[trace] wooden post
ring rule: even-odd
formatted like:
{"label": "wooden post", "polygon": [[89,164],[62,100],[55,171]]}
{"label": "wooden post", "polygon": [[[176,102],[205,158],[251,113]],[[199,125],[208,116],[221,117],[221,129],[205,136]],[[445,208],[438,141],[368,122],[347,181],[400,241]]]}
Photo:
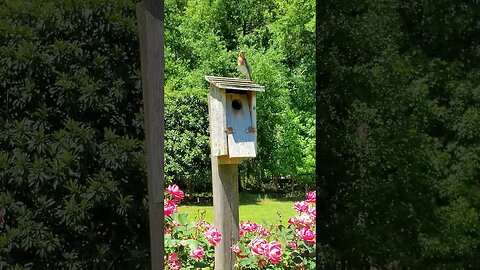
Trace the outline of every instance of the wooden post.
{"label": "wooden post", "polygon": [[234,269],[234,265],[236,260],[236,255],[232,252],[230,248],[233,244],[238,242],[239,232],[239,203],[238,180],[238,164],[219,164],[218,157],[212,156],[211,160],[212,166],[213,199],[214,213],[214,224],[222,235],[222,239],[215,249],[215,270],[229,270]]}
{"label": "wooden post", "polygon": [[243,79],[209,76],[205,76],[211,87],[208,97],[210,139],[212,171],[213,199],[214,213],[214,224],[222,235],[222,239],[215,249],[215,270],[230,270],[235,269],[236,255],[231,250],[232,245],[238,242],[239,234],[239,197],[238,166],[244,158],[252,158],[256,156],[256,95],[254,91],[264,91],[264,87]]}
{"label": "wooden post", "polygon": [[149,212],[151,270],[158,270],[164,269],[164,211],[164,197],[163,193],[164,189],[164,167],[163,169],[164,156],[163,152],[164,146],[164,47],[164,39],[163,35],[164,31],[164,0],[144,0],[137,3],[136,9],[140,43],[142,80],[143,100],[144,105],[147,166]]}

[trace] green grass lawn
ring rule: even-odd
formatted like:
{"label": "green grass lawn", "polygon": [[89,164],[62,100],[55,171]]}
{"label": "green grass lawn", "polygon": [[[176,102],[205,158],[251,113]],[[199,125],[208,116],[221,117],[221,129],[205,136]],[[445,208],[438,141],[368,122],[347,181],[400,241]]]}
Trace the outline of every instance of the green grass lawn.
{"label": "green grass lawn", "polygon": [[[301,198],[291,198],[276,196],[271,196],[269,197],[244,193],[240,195],[240,205],[239,210],[240,220],[249,220],[263,225],[264,221],[268,224],[278,223],[279,219],[277,212],[281,213],[282,224],[286,225],[289,218],[296,215],[293,204],[298,201],[303,199]],[[211,205],[206,206],[184,205],[179,205],[179,212],[188,213],[188,217],[191,221],[197,215],[199,211],[205,211],[205,220],[210,223],[213,223],[213,206]]]}

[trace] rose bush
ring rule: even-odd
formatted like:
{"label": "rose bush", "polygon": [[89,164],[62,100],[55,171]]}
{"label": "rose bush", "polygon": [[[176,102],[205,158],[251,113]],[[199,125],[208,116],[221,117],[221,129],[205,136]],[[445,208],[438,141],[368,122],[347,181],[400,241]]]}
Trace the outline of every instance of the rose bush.
{"label": "rose bush", "polygon": [[214,258],[214,247],[221,241],[221,235],[215,227],[209,224],[204,220],[203,216],[198,217],[198,222],[188,221],[186,213],[178,213],[178,205],[184,197],[183,191],[180,190],[177,185],[169,185],[166,190],[164,206],[165,224],[165,234],[164,243],[166,255],[164,259],[165,269],[171,269],[175,270],[186,269],[204,269],[213,268]]}
{"label": "rose bush", "polygon": [[240,222],[239,231],[239,242],[232,247],[232,251],[237,255],[237,267],[242,270],[265,269],[279,270],[294,269],[300,270],[315,269],[315,228],[316,212],[315,208],[316,196],[316,191],[311,191],[306,194],[306,201],[297,202],[292,206],[299,214],[288,219],[288,226],[286,227],[280,224],[266,225],[262,226],[248,221],[244,222]]}
{"label": "rose bush", "polygon": [[[288,226],[281,225],[281,219],[278,224],[262,225],[249,221],[241,221],[239,225],[239,241],[230,248],[236,256],[236,263],[237,269],[249,270],[258,269],[280,270],[293,269],[315,269],[315,228],[316,212],[314,204],[316,200],[315,190],[307,193],[306,200],[296,203],[292,206],[299,214],[288,219]],[[165,269],[179,270],[184,269],[214,269],[214,248],[221,240],[222,236],[216,228],[205,221],[202,213],[194,219],[197,221],[188,221],[186,213],[178,213],[178,204],[183,199],[184,193],[175,185],[170,185],[166,190],[164,214],[165,214]]]}

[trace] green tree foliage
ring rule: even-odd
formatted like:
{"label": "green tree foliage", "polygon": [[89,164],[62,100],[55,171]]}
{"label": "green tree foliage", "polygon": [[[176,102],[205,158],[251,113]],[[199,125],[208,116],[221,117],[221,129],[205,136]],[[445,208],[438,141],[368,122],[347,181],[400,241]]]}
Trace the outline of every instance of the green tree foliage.
{"label": "green tree foliage", "polygon": [[325,251],[321,257],[326,267],[342,269],[367,269],[372,266],[383,268],[391,267],[415,269],[478,269],[480,265],[478,254],[480,250],[480,211],[478,200],[480,163],[479,138],[479,107],[478,99],[479,55],[478,44],[480,33],[478,22],[480,11],[478,3],[460,3],[445,1],[332,1],[324,5],[319,14],[319,41],[318,45],[320,73],[319,120],[319,156],[321,183],[318,212],[321,225],[318,232]]}
{"label": "green tree foliage", "polygon": [[[253,179],[252,184],[259,188],[263,180],[273,177],[306,175],[313,179],[315,164],[315,145],[314,141],[315,101],[314,41],[315,37],[314,24],[315,18],[314,1],[293,1],[293,6],[284,1],[263,0],[259,1],[222,1],[193,0],[189,1],[165,1],[166,15],[166,85],[173,92],[190,92],[194,89],[200,89],[205,97],[210,89],[202,77],[209,75],[235,77],[239,76],[236,66],[236,59],[240,48],[246,51],[254,82],[266,86],[266,92],[257,95],[258,155],[255,160],[243,162],[241,170],[245,178]],[[179,114],[188,117],[202,117],[186,106]],[[194,147],[198,159],[202,159],[209,154],[209,149]],[[180,166],[176,172],[195,175],[188,167]],[[196,132],[205,137],[208,126],[200,127]],[[181,139],[167,137],[167,145]],[[201,163],[205,171],[210,171],[210,163]],[[181,159],[183,155],[171,154],[170,159]],[[210,183],[210,178],[204,178],[203,185]],[[179,164],[183,162],[175,160],[171,163]],[[199,91],[196,98],[203,98]],[[177,153],[188,151],[186,148]],[[297,13],[295,8],[302,8]]]}

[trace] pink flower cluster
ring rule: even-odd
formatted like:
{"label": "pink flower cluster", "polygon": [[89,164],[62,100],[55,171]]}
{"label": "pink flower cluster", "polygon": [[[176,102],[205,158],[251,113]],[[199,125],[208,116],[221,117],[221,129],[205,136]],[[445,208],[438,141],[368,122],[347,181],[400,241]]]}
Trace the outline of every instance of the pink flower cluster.
{"label": "pink flower cluster", "polygon": [[303,227],[305,228],[295,229],[295,231],[297,236],[304,241],[311,245],[314,245],[315,243],[315,235],[314,231],[309,228],[307,228]]}
{"label": "pink flower cluster", "polygon": [[232,252],[233,252],[237,254],[240,254],[241,251],[239,246],[237,245],[239,244],[234,244],[234,246],[233,244],[231,248]]}
{"label": "pink flower cluster", "polygon": [[300,201],[302,202],[297,202],[294,204],[294,208],[296,211],[301,213],[306,212],[308,211],[309,207],[308,203],[305,201]]}
{"label": "pink flower cluster", "polygon": [[170,200],[165,200],[164,203],[164,215],[167,217],[171,215],[172,213],[177,212],[178,212],[178,207],[176,203],[174,201]]}
{"label": "pink flower cluster", "polygon": [[269,244],[265,239],[257,237],[256,237],[247,245],[250,247],[251,251],[254,256],[259,256],[263,255],[274,264],[277,264],[282,258],[282,249],[281,244],[278,243],[272,240]]}
{"label": "pink flower cluster", "polygon": [[288,220],[288,223],[295,227],[295,232],[297,237],[311,245],[315,245],[315,233],[312,229],[312,225],[313,225],[316,219],[316,209],[314,204],[316,201],[316,191],[311,191],[306,194],[307,199],[304,201],[294,203],[294,209],[301,214],[300,215],[293,217]]}
{"label": "pink flower cluster", "polygon": [[244,235],[244,233],[253,233],[251,232],[257,233],[265,237],[266,237],[271,233],[267,229],[261,226],[256,223],[253,223],[249,221],[244,222],[242,221],[240,222],[239,231],[239,235],[240,237]]}
{"label": "pink flower cluster", "polygon": [[165,199],[164,204],[164,216],[168,217],[169,216],[173,213],[178,212],[178,208],[177,203],[178,203],[184,198],[184,194],[182,190],[180,190],[178,186],[174,184],[175,185],[170,185],[167,187],[167,191],[170,196],[173,199]]}
{"label": "pink flower cluster", "polygon": [[[307,192],[305,201],[296,202],[293,207],[298,214],[287,221],[290,223],[289,230],[293,229],[294,235],[293,239],[290,238],[284,243],[287,249],[283,250],[282,245],[271,238],[275,235],[275,228],[272,224],[271,232],[266,228],[254,222],[248,221],[241,221],[239,225],[239,237],[243,237],[247,241],[248,245],[244,245],[245,242],[239,242],[231,247],[232,252],[240,259],[250,256],[258,257],[256,261],[260,269],[271,263],[282,267],[284,263],[288,263],[288,259],[282,260],[283,257],[290,258],[290,252],[305,247],[298,244],[303,241],[309,245],[309,249],[315,245],[315,233],[316,209],[314,204],[316,201],[316,191]],[[164,257],[164,261],[168,269],[179,270],[189,266],[193,260],[206,260],[210,259],[212,247],[208,245],[189,248],[185,238],[180,241],[180,251],[171,253],[168,257]],[[166,190],[167,194],[164,203],[164,211],[166,218],[178,211],[178,203],[184,199],[184,194],[177,185],[169,185]],[[208,242],[216,247],[222,238],[222,234],[213,226],[202,219],[196,222],[196,226],[195,239],[199,236],[203,238],[201,232]],[[168,225],[165,229],[165,234],[170,233],[175,226],[181,225],[173,218],[168,218]],[[184,258],[189,257],[189,259],[182,265],[180,257]],[[295,265],[295,269],[303,269],[303,265]]]}
{"label": "pink flower cluster", "polygon": [[304,214],[302,213],[301,215],[293,217],[288,220],[288,223],[297,227],[299,226],[301,227],[305,227],[310,228],[313,224],[315,222],[315,218],[308,214]]}
{"label": "pink flower cluster", "polygon": [[[172,213],[178,212],[178,204],[184,197],[183,191],[176,185],[169,185],[166,189],[167,194],[164,203],[164,213],[166,217],[172,216]],[[204,231],[204,235],[210,244],[216,246],[221,241],[222,235],[214,226],[209,224],[203,220],[198,220],[196,226],[200,231]],[[182,269],[182,265],[180,257],[181,253],[172,252],[169,256],[163,259],[166,266],[168,262],[168,269],[178,270]],[[190,257],[196,260],[202,260],[206,255],[204,248],[202,246],[198,246],[190,250],[189,253]],[[164,230],[164,234],[170,234],[173,228],[173,227],[183,225],[174,219],[169,218]],[[183,238],[180,242],[180,246],[186,249],[187,245],[187,241]]]}
{"label": "pink flower cluster", "polygon": [[184,194],[182,190],[180,190],[178,186],[174,184],[175,185],[170,185],[167,187],[167,191],[172,197],[176,202],[180,202],[184,197]]}
{"label": "pink flower cluster", "polygon": [[222,235],[214,226],[210,225],[206,227],[208,228],[207,229],[204,234],[207,239],[211,245],[215,246],[221,241]]}
{"label": "pink flower cluster", "polygon": [[178,261],[178,254],[176,253],[172,253],[172,254],[168,256],[168,264],[171,269],[176,270],[180,270],[181,268],[181,263],[182,262]]}
{"label": "pink flower cluster", "polygon": [[316,203],[316,191],[311,191],[306,194],[307,196],[306,202],[311,203]]}
{"label": "pink flower cluster", "polygon": [[195,259],[199,260],[202,259],[205,254],[204,249],[202,247],[198,246],[196,248],[190,251],[190,256],[191,256]]}

